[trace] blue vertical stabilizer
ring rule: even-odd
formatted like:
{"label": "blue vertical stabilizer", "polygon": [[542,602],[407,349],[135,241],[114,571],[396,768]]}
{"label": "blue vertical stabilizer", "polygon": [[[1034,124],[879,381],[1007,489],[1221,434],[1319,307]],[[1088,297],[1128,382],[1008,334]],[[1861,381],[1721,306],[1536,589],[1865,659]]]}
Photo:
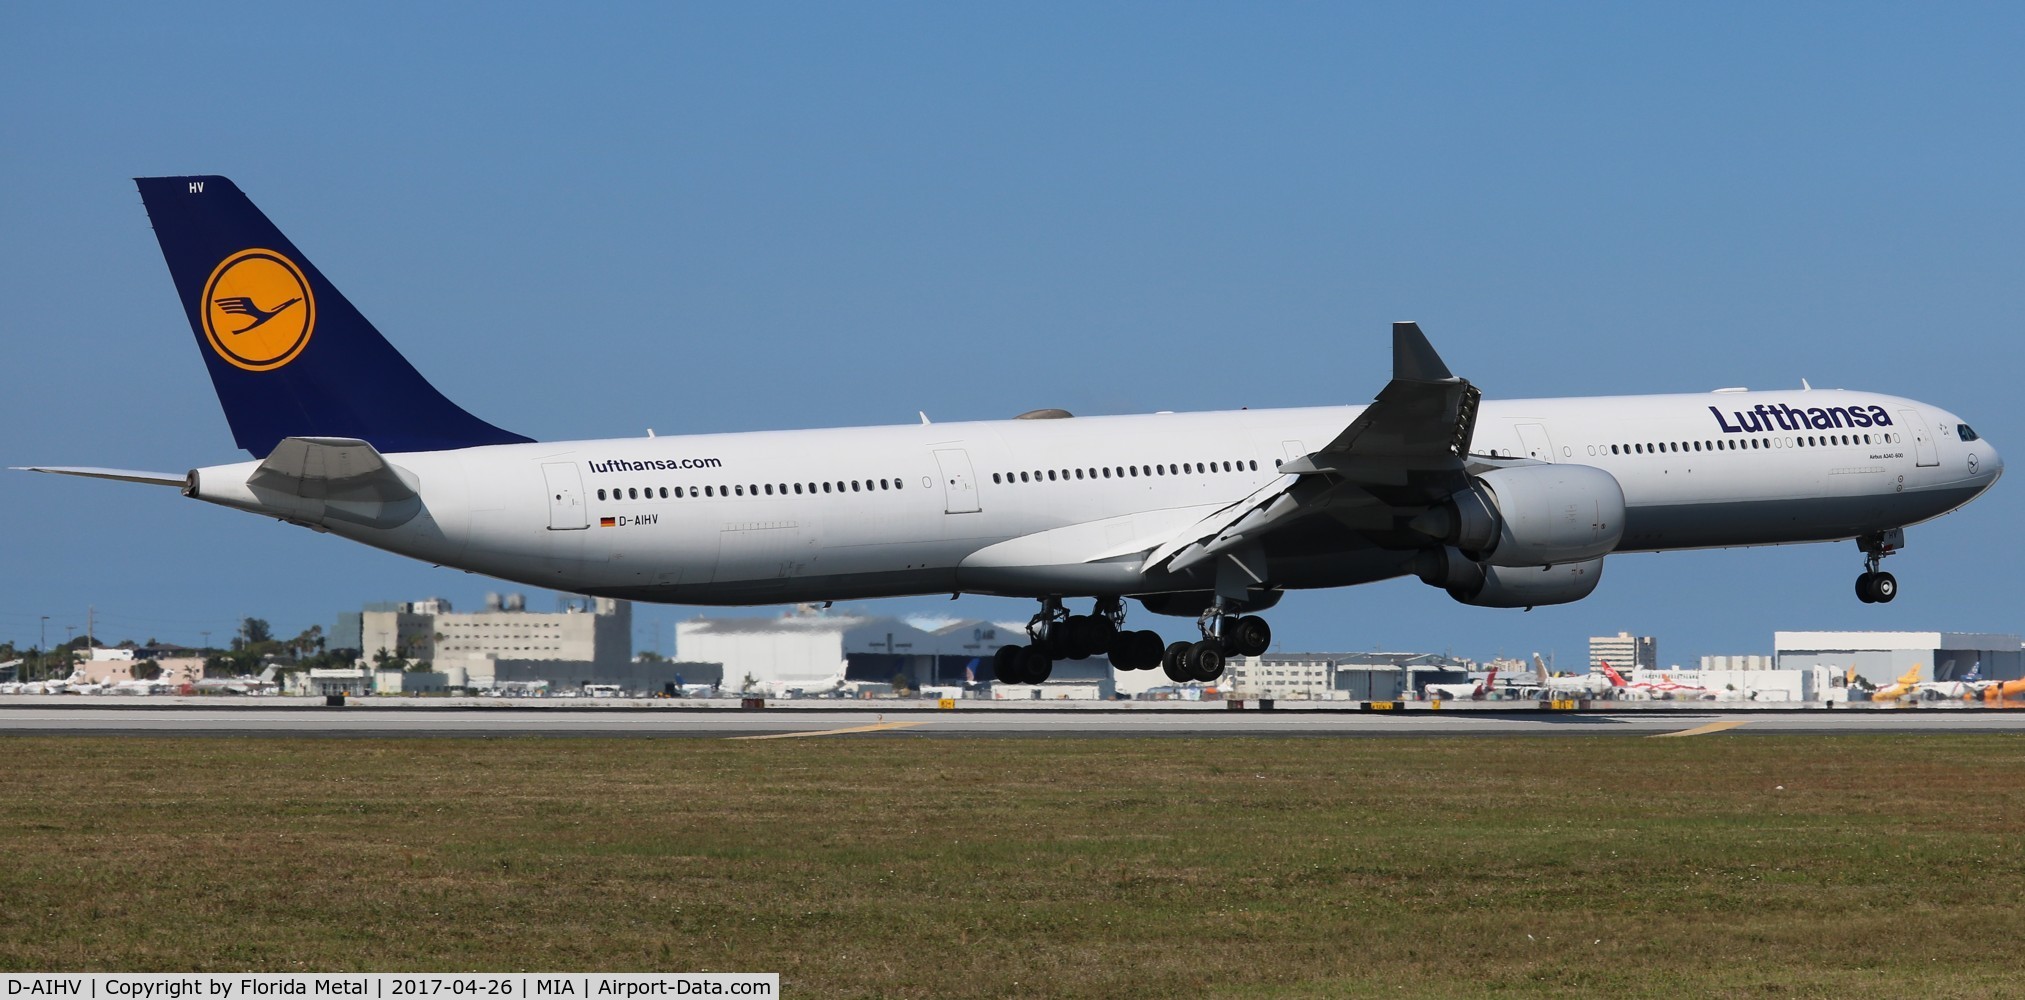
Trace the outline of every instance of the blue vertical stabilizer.
{"label": "blue vertical stabilizer", "polygon": [[437,391],[349,302],[228,178],[220,176],[136,178],[165,259],[238,445],[257,457],[266,457],[284,437],[356,438],[384,453],[438,450],[530,441],[473,416]]}

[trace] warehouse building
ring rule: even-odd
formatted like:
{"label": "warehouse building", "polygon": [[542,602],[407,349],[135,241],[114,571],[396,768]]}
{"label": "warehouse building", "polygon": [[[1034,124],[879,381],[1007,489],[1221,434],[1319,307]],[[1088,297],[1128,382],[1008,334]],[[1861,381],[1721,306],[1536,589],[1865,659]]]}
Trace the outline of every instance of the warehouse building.
{"label": "warehouse building", "polygon": [[1796,632],[1775,632],[1775,658],[1779,669],[1801,669],[1819,666],[1841,675],[1850,668],[1874,685],[1887,685],[1917,666],[1920,681],[1948,682],[1968,679],[1973,675],[1985,680],[2007,680],[2025,677],[2025,648],[2016,634],[1948,632]]}
{"label": "warehouse building", "polygon": [[[945,688],[975,694],[992,680],[991,660],[1000,646],[1027,641],[1023,627],[978,620],[912,622],[894,617],[828,612],[804,605],[778,617],[701,617],[676,624],[676,650],[686,660],[722,663],[726,688],[780,697],[840,693],[862,690]],[[1049,697],[1059,682],[1108,680],[1108,663],[1085,679],[1068,661],[1061,664],[1048,684],[1017,693],[1021,697]]]}
{"label": "warehouse building", "polygon": [[1311,653],[1294,652],[1231,657],[1217,686],[1231,699],[1379,701],[1415,700],[1429,683],[1466,683],[1474,663],[1442,654],[1398,652]]}

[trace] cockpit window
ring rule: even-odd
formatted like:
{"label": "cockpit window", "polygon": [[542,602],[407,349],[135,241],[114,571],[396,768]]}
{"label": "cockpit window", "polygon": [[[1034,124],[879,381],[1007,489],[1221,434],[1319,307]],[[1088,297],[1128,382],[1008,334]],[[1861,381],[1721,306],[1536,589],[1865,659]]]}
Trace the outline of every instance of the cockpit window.
{"label": "cockpit window", "polygon": [[1964,442],[1972,442],[1978,440],[1978,436],[1968,424],[1958,424],[1957,429],[1957,435],[1959,439]]}

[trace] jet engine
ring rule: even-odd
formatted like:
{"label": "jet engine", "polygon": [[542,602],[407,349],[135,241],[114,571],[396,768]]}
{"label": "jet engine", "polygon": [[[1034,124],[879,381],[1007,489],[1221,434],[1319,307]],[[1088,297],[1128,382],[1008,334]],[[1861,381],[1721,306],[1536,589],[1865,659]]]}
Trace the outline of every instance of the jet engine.
{"label": "jet engine", "polygon": [[1489,567],[1484,570],[1482,581],[1474,592],[1449,588],[1450,595],[1459,602],[1478,607],[1519,608],[1570,603],[1584,598],[1594,591],[1600,581],[1603,559],[1599,558],[1542,567]]}
{"label": "jet engine", "polygon": [[[1473,485],[1410,521],[1412,529],[1438,540],[1470,560],[1491,567],[1540,567],[1599,558],[1614,549],[1623,536],[1626,503],[1617,479],[1604,470],[1582,465],[1536,465],[1496,469],[1478,477]],[[1445,562],[1449,557],[1438,552],[1434,558]],[[1448,579],[1447,566],[1438,575]]]}
{"label": "jet engine", "polygon": [[1485,566],[1453,546],[1420,551],[1414,563],[1414,571],[1425,583],[1443,588],[1458,602],[1480,607],[1523,608],[1574,602],[1590,595],[1600,580],[1603,557],[1545,566],[1523,567]]}

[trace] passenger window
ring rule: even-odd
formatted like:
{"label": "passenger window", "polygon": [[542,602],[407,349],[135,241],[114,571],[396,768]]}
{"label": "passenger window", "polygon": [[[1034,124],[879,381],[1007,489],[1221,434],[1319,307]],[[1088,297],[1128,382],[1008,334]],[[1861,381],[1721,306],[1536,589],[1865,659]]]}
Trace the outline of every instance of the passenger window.
{"label": "passenger window", "polygon": [[1258,471],[1258,465],[1256,460],[1249,460],[1250,471]]}
{"label": "passenger window", "polygon": [[606,500],[606,490],[601,488],[597,492],[597,498],[601,501]]}

